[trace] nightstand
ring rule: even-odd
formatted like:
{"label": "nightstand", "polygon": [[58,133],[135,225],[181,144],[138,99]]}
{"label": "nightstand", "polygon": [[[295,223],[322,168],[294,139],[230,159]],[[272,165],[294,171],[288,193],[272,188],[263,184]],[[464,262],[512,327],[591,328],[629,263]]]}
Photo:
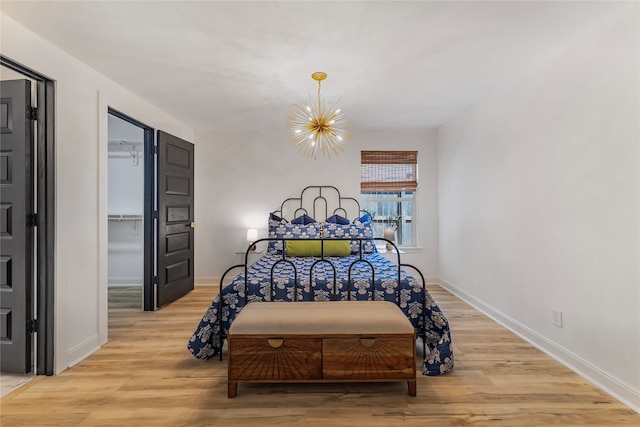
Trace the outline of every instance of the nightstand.
{"label": "nightstand", "polygon": [[[376,245],[377,252],[381,254],[381,255],[395,263],[397,263],[398,259],[397,254],[395,247],[392,251],[387,251],[385,243],[381,245]],[[400,254],[404,254],[406,252],[398,248],[398,250]]]}

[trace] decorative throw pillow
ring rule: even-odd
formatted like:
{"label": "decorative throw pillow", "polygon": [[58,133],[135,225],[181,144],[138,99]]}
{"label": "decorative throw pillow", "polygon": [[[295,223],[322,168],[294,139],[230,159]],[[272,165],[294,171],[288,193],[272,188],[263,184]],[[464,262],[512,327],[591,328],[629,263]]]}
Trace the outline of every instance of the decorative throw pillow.
{"label": "decorative throw pillow", "polygon": [[330,223],[334,223],[344,225],[350,224],[350,220],[349,219],[336,214],[335,214],[325,220],[325,222]]}
{"label": "decorative throw pillow", "polygon": [[287,223],[288,221],[273,213],[271,213],[270,212],[269,221],[282,222]]}
{"label": "decorative throw pillow", "polygon": [[329,239],[340,239],[353,238],[372,239],[363,241],[355,240],[351,240],[351,254],[356,255],[360,254],[359,247],[362,242],[362,253],[369,253],[376,252],[373,230],[370,223],[363,223],[357,220],[354,223],[345,225],[333,223],[324,223],[323,237]]}
{"label": "decorative throw pillow", "polygon": [[369,223],[371,223],[371,217],[369,213],[367,212],[361,216],[361,217],[353,221],[355,223],[358,221],[364,224]]}
{"label": "decorative throw pillow", "polygon": [[304,214],[300,216],[292,220],[291,219],[291,224],[301,224],[305,225],[313,223],[317,222],[316,221],[315,219],[311,217],[306,214]]}
{"label": "decorative throw pillow", "polygon": [[349,256],[351,252],[350,242],[346,240],[334,241],[324,241],[324,246],[320,240],[286,240],[286,246],[287,256],[296,257],[319,257],[324,254],[325,257],[338,257]]}

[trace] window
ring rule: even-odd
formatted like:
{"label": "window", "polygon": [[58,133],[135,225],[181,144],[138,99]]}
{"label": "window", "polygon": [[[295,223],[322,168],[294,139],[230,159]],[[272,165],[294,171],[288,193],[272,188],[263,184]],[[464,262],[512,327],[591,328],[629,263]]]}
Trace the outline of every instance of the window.
{"label": "window", "polygon": [[375,237],[383,237],[385,229],[393,229],[396,237],[396,243],[400,246],[416,246],[416,196],[418,183],[417,178],[417,151],[361,151],[361,197],[362,207],[371,214]]}

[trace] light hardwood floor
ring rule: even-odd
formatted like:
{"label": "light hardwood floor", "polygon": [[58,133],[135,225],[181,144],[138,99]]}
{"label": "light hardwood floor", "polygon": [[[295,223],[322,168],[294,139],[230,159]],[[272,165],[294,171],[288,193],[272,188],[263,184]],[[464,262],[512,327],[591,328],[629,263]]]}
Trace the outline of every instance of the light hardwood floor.
{"label": "light hardwood floor", "polygon": [[227,399],[227,362],[216,359],[205,361],[196,360],[187,351],[185,345],[215,293],[215,287],[200,287],[178,301],[156,312],[143,312],[129,307],[110,310],[110,341],[101,350],[58,376],[38,378],[0,400],[0,422],[1,426],[184,426],[243,426],[288,425],[369,427],[402,425],[411,426],[590,426],[640,425],[640,416],[505,329],[439,287],[433,285],[429,290],[450,321],[457,365],[451,373],[437,377],[418,376],[417,397],[409,397],[404,383],[324,384],[240,384],[237,398]]}

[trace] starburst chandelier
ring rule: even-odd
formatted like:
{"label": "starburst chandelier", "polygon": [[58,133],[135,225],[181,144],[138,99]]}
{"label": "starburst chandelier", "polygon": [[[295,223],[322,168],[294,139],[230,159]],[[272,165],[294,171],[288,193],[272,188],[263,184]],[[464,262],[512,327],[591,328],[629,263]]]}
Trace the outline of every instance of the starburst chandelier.
{"label": "starburst chandelier", "polygon": [[291,142],[308,158],[313,156],[314,160],[319,152],[330,158],[332,154],[339,154],[338,150],[344,151],[344,141],[351,137],[348,129],[351,124],[345,120],[342,110],[335,104],[326,104],[322,103],[320,95],[322,81],[326,79],[327,74],[323,72],[316,72],[311,75],[312,79],[318,82],[318,91],[316,103],[309,95],[309,102],[305,104],[300,103],[294,104],[288,116]]}

